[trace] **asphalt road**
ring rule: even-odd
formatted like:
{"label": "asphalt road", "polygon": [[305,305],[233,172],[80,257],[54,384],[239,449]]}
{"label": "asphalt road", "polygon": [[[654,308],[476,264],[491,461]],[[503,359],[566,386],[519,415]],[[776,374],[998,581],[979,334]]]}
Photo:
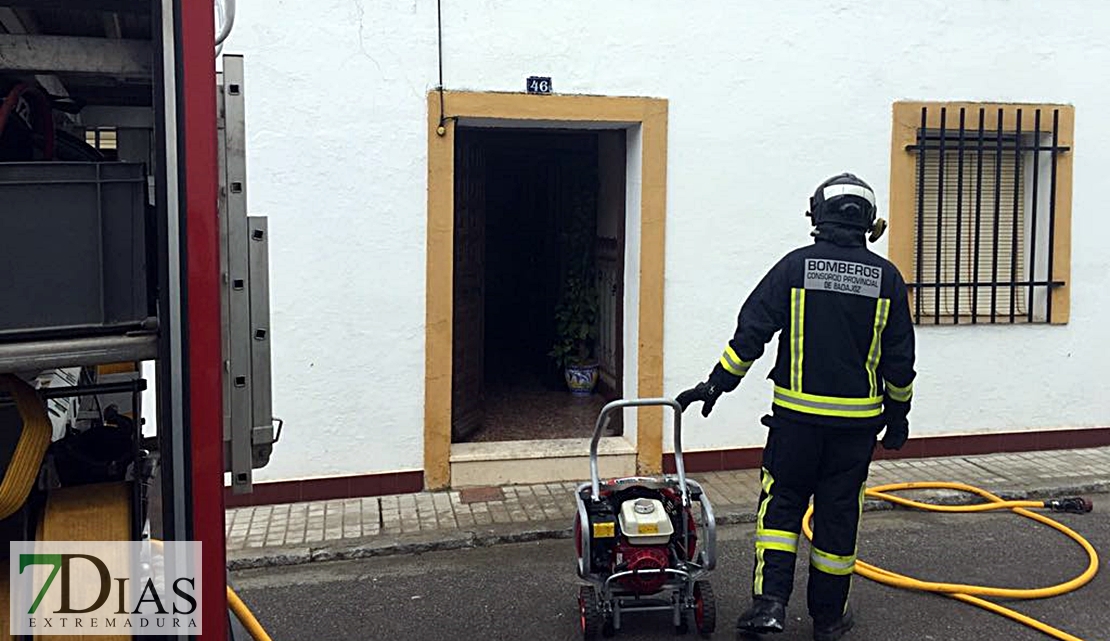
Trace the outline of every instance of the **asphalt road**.
{"label": "asphalt road", "polygon": [[[276,641],[321,641],[333,639],[446,640],[570,640],[578,638],[573,542],[562,540],[287,568],[243,571],[234,576],[240,592]],[[1076,544],[1053,530],[1011,514],[944,515],[903,512],[866,513],[861,532],[860,558],[921,579],[990,584],[1005,587],[1038,587],[1068,580],[1086,568],[1086,556]],[[857,577],[851,594],[858,626],[846,639],[926,641],[971,640],[1040,641],[1049,637],[996,615],[944,597],[889,588]],[[1110,641],[1110,568],[1102,560],[1099,575],[1080,591],[1046,600],[1017,602],[1011,605],[1087,641]],[[750,585],[753,527],[733,525],[718,533],[722,556],[712,581],[720,603],[716,639],[734,639],[734,622],[746,603]],[[1085,536],[1110,557],[1110,496],[1098,496],[1093,514],[1060,516],[1060,520]],[[650,613],[627,618],[619,638],[640,641],[675,638],[667,615]],[[788,632],[772,638],[776,641],[811,639],[811,627],[805,610],[804,563],[800,563]]]}

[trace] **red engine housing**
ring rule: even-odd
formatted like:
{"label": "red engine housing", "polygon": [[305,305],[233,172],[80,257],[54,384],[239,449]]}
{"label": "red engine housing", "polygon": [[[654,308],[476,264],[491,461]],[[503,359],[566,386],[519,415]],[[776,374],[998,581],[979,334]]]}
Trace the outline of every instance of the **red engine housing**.
{"label": "red engine housing", "polygon": [[[628,571],[639,570],[661,570],[669,567],[669,555],[667,546],[637,546],[629,544],[626,540],[622,540],[617,549],[618,564]],[[654,572],[649,574],[628,576],[618,579],[622,587],[637,594],[650,594],[660,590],[668,578],[666,572]]]}
{"label": "red engine housing", "polygon": [[[692,510],[686,508],[685,515],[688,535],[685,544],[685,548],[686,560],[694,560],[696,556],[698,535],[697,528],[697,524]],[[680,492],[669,488],[662,491],[663,494],[676,508],[681,509],[682,503]]]}

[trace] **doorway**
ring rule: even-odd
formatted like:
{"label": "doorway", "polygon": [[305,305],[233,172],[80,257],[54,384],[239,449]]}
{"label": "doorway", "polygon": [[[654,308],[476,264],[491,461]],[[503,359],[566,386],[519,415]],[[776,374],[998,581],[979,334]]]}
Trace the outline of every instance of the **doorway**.
{"label": "doorway", "polygon": [[[456,135],[465,129],[478,127],[515,128],[561,127],[565,129],[621,130],[627,147],[618,151],[626,160],[624,280],[622,395],[630,397],[657,397],[663,395],[663,345],[668,108],[667,99],[624,96],[553,95],[538,96],[514,93],[451,91],[430,91],[427,96],[428,185],[427,196],[424,451],[424,482],[428,490],[456,486],[581,480],[589,475],[584,438],[453,444],[454,410],[454,348],[456,168],[460,148]],[[602,477],[662,472],[664,411],[654,406],[625,413],[623,436],[601,439],[599,461]]]}
{"label": "doorway", "polygon": [[[591,130],[458,127],[455,139],[453,329],[452,352],[452,442],[497,442],[590,437],[600,408],[623,391],[623,333],[626,139],[624,130]],[[551,352],[559,345],[574,346],[573,354],[597,366],[597,386],[588,394],[576,395],[569,392],[563,365]],[[615,421],[605,436],[621,435],[623,426]]]}

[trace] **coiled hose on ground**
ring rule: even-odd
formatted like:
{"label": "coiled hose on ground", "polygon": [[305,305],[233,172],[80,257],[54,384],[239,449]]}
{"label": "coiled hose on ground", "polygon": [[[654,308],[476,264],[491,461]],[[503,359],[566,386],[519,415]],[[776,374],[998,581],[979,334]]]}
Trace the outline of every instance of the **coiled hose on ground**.
{"label": "coiled hose on ground", "polygon": [[[0,392],[5,392],[13,398],[23,423],[22,433],[0,484],[0,520],[7,518],[20,509],[26,501],[36,479],[43,459],[52,439],[52,428],[45,405],[34,389],[27,383],[13,375],[0,375]],[[228,585],[227,596],[229,607],[255,641],[271,641],[270,637],[240,597]]]}
{"label": "coiled hose on ground", "polygon": [[[1096,550],[1083,536],[1061,523],[1047,516],[1030,511],[1034,509],[1054,509],[1062,511],[1090,512],[1091,504],[1082,499],[1070,499],[1050,501],[1007,501],[983,489],[963,483],[945,482],[910,482],[881,485],[866,490],[866,497],[926,511],[953,513],[970,513],[1000,510],[1010,510],[1017,514],[1048,526],[1066,535],[1080,545],[1089,557],[1089,564],[1085,571],[1071,580],[1049,587],[1029,589],[1000,588],[976,585],[923,581],[857,560],[854,573],[872,580],[893,587],[939,593],[1009,618],[1062,641],[1084,641],[1077,637],[1038,620],[987,600],[983,597],[1011,599],[1038,599],[1061,595],[1076,590],[1091,581],[1098,571],[1098,556]],[[938,489],[953,490],[975,494],[985,499],[986,503],[954,506],[926,503],[891,494],[891,492],[922,489]],[[812,541],[811,519],[814,511],[812,505],[803,519],[803,532]]]}

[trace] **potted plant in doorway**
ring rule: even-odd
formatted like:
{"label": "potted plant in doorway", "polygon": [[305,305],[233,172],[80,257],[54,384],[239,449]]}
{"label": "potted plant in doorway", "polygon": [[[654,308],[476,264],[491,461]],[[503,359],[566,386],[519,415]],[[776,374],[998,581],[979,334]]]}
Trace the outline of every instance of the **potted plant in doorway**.
{"label": "potted plant in doorway", "polygon": [[595,258],[595,246],[597,234],[597,187],[596,162],[567,162],[564,191],[567,198],[561,205],[566,208],[558,224],[561,284],[560,297],[554,310],[555,342],[550,354],[558,367],[562,369],[567,386],[573,394],[586,396],[593,393],[599,379],[599,365],[595,355],[595,345],[598,335],[599,304]]}
{"label": "potted plant in doorway", "polygon": [[591,395],[598,382],[598,364],[593,354],[597,331],[598,302],[596,290],[588,269],[583,269],[568,276],[564,283],[564,292],[555,310],[556,332],[556,341],[549,355],[553,358],[557,366],[563,369],[565,382],[573,395]]}

